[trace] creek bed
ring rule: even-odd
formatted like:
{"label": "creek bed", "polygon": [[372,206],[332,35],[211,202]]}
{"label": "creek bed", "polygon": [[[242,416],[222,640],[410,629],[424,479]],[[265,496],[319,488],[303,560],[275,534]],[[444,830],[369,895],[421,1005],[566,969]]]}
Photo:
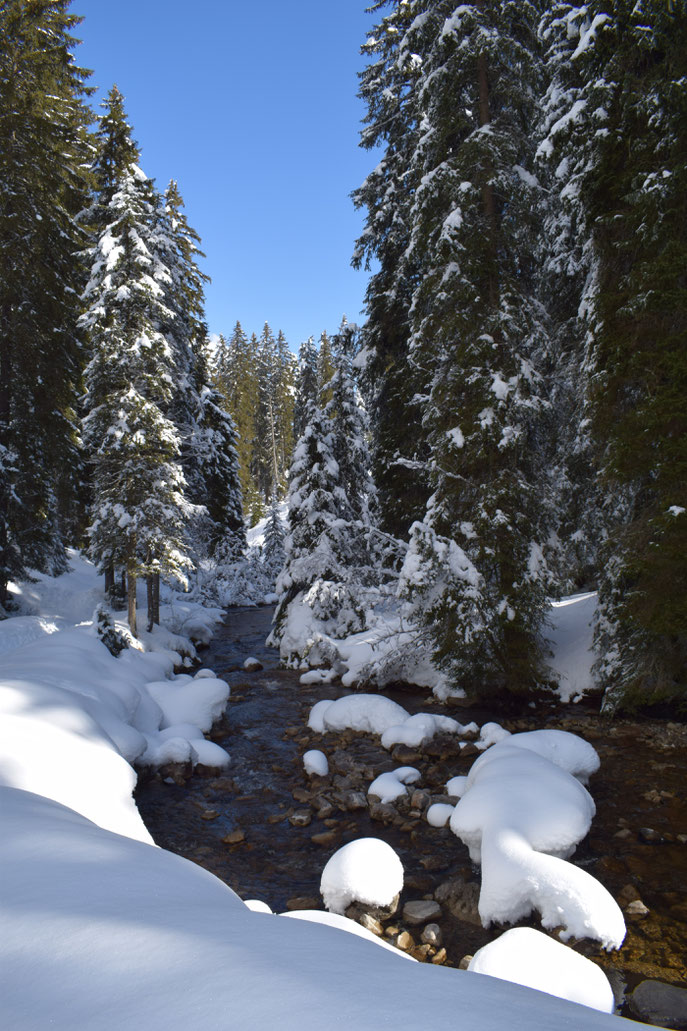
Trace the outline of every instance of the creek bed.
{"label": "creek bed", "polygon": [[[225,720],[212,735],[230,753],[231,763],[222,777],[193,777],[184,784],[166,783],[157,777],[141,781],[136,794],[138,807],[157,844],[206,867],[246,899],[261,899],[278,913],[297,897],[311,899],[320,909],[319,880],[326,861],[341,845],[362,836],[382,837],[399,853],[407,877],[402,901],[433,893],[440,884],[458,877],[475,892],[480,872],[471,865],[466,847],[446,828],[431,828],[424,820],[407,822],[405,829],[371,820],[368,810],[333,813],[326,823],[314,814],[308,826],[292,826],[288,817],[305,806],[296,796],[310,787],[301,762],[304,751],[319,747],[328,755],[345,752],[358,765],[375,772],[398,765],[372,736],[348,733],[318,736],[307,729],[308,714],[315,701],[351,693],[338,684],[301,686],[298,672],[279,669],[277,652],[265,646],[273,609],[232,609],[203,656],[203,664],[231,683],[232,694]],[[419,688],[386,692],[410,712],[433,711],[456,716],[461,722],[496,720],[512,731],[560,727],[590,740],[601,756],[601,768],[589,785],[598,809],[589,837],[579,845],[574,859],[603,883],[624,908],[634,899],[641,899],[649,911],[645,916],[627,916],[628,936],[620,952],[605,954],[594,942],[582,941],[574,945],[631,989],[646,977],[684,986],[687,951],[687,844],[679,839],[687,833],[686,775],[687,771],[687,731],[683,725],[647,720],[610,720],[600,717],[591,704],[510,712],[508,719],[494,710],[444,707]],[[498,928],[485,929],[476,921],[445,913],[441,923],[449,966],[498,935]],[[422,783],[438,794],[447,777],[467,772],[474,757],[443,756],[423,754]],[[258,659],[264,669],[248,674],[242,667],[249,655]],[[325,834],[326,845],[312,840]],[[522,922],[539,927],[536,919]]]}

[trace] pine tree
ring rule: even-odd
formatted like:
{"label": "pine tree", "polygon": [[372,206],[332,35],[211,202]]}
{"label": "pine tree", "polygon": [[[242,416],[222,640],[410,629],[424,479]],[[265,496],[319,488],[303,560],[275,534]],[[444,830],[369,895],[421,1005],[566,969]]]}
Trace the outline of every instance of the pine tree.
{"label": "pine tree", "polygon": [[318,353],[312,336],[301,344],[299,351],[298,364],[295,387],[293,425],[293,435],[297,441],[304,433],[307,423],[307,413],[309,403],[317,403],[318,395],[318,370],[317,363]]}
{"label": "pine tree", "polygon": [[80,460],[75,410],[83,359],[77,325],[81,270],[73,255],[84,243],[76,217],[85,204],[88,186],[89,145],[85,131],[92,118],[84,103],[86,74],[73,60],[73,30],[81,20],[67,13],[68,0],[8,0],[0,6],[0,256],[2,271],[0,279],[0,584],[0,607],[5,600],[8,578],[21,576],[27,566],[55,573],[65,568],[64,538],[79,529],[75,501]]}
{"label": "pine tree", "polygon": [[[481,692],[498,689],[525,690],[546,679],[541,662],[541,632],[547,606],[548,577],[543,551],[550,529],[550,507],[545,476],[548,409],[542,372],[548,365],[548,336],[545,316],[537,297],[536,263],[531,241],[537,238],[540,189],[532,173],[534,142],[528,132],[540,90],[535,8],[529,2],[461,5],[434,0],[410,26],[399,48],[422,56],[422,80],[416,88],[417,115],[423,128],[410,162],[410,178],[416,185],[408,218],[412,229],[405,259],[420,272],[415,281],[410,309],[410,357],[431,372],[428,397],[423,401],[423,425],[431,455],[430,470],[433,489],[422,530],[414,533],[425,542],[418,555],[433,541],[442,553],[450,553],[451,541],[477,572],[477,579],[454,576],[438,599],[438,584],[419,590],[417,612],[433,635],[435,660],[453,681]],[[441,565],[441,557],[427,557],[426,576],[429,585]],[[476,603],[481,613],[480,629],[463,621]],[[431,613],[422,600],[427,589],[434,592],[436,602]]]}
{"label": "pine tree", "polygon": [[324,408],[331,399],[332,395],[329,387],[334,371],[334,366],[331,349],[331,343],[327,331],[322,331],[320,338],[317,361],[318,389],[318,402],[320,406]]}
{"label": "pine tree", "polygon": [[183,580],[191,562],[186,553],[185,528],[191,509],[184,495],[185,482],[180,463],[180,439],[174,423],[164,414],[173,396],[173,353],[159,327],[171,317],[162,300],[172,278],[157,256],[154,234],[157,199],[150,182],[136,166],[131,166],[108,205],[110,219],[92,251],[92,275],[84,295],[87,309],[82,321],[90,336],[92,355],[87,371],[87,413],[84,423],[84,439],[93,467],[94,497],[89,547],[94,561],[103,569],[114,564],[123,566],[127,572],[129,624],[136,635],[136,583],[138,576],[153,576],[161,571]]}
{"label": "pine tree", "polygon": [[272,500],[265,532],[264,543],[262,551],[262,561],[274,580],[282,569],[285,561],[285,532],[284,523],[280,513],[280,507],[275,495]]}
{"label": "pine tree", "polygon": [[244,508],[253,526],[262,515],[262,502],[259,491],[251,470],[253,449],[256,433],[255,423],[258,401],[257,351],[259,347],[254,333],[249,339],[243,330],[241,323],[237,321],[229,341],[222,340],[218,355],[217,381],[220,391],[226,399],[228,408],[236,427],[240,482]]}
{"label": "pine tree", "polygon": [[[422,133],[417,108],[418,87],[422,76],[423,58],[416,48],[405,45],[407,31],[416,19],[422,20],[427,3],[393,3],[391,11],[372,29],[362,51],[371,59],[361,76],[360,96],[368,108],[360,145],[366,149],[384,147],[381,161],[352,196],[357,207],[367,209],[365,228],[357,244],[353,259],[354,267],[375,267],[366,292],[367,321],[363,329],[362,352],[363,384],[368,401],[373,433],[373,466],[383,528],[400,538],[406,537],[411,523],[422,517],[430,492],[427,473],[428,449],[421,419],[421,400],[427,396],[429,377],[420,353],[409,354],[409,318],[413,286],[419,276],[422,262],[409,248],[412,230],[411,207],[417,184],[411,159]],[[378,0],[370,9],[376,12],[390,5],[386,0]]]}
{"label": "pine tree", "polygon": [[685,54],[687,15],[684,4],[617,3],[611,7],[598,1],[588,4],[557,4],[544,23],[553,60],[559,52],[570,59],[558,61],[559,95],[547,142],[575,211],[587,249],[590,270],[581,303],[587,330],[585,367],[591,430],[599,445],[607,539],[602,555],[597,643],[601,656],[598,669],[609,709],[685,696],[687,548],[685,476],[687,469],[687,430],[685,341],[687,330],[686,286],[676,271],[684,266],[686,245]]}

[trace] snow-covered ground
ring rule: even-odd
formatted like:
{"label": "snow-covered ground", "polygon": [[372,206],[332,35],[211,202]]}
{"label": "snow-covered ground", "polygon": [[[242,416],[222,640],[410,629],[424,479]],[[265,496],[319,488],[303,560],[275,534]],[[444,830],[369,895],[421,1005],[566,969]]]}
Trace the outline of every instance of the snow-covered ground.
{"label": "snow-covered ground", "polygon": [[197,866],[154,846],[133,804],[134,759],[159,761],[166,743],[208,761],[200,731],[222,709],[222,683],[211,675],[174,677],[173,669],[188,646],[183,631],[207,636],[217,615],[170,596],[162,615],[169,627],[145,638],[149,650],[129,649],[115,659],[95,636],[90,615],[102,596],[93,568],[73,555],[73,572],[50,582],[47,577],[15,591],[24,613],[0,624],[0,772],[2,932],[0,936],[0,1021],[13,1031],[34,1031],[38,1028],[168,1031],[181,1028],[315,1031],[334,1026],[364,1030],[393,1025],[464,1027],[481,1031],[613,1027],[618,1018],[493,977],[416,963],[357,933],[342,933],[345,918],[321,914],[326,924],[254,911],[223,883]]}

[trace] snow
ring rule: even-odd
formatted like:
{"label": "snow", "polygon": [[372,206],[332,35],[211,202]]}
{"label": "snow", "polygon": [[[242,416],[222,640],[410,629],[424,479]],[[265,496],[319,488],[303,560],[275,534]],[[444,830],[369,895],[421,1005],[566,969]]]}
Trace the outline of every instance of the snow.
{"label": "snow", "polygon": [[327,912],[319,910],[299,910],[286,912],[279,915],[292,919],[302,920],[329,926],[372,942],[376,945],[391,952],[397,956],[402,956],[408,960],[416,962],[411,956],[399,950],[370,931],[357,922],[337,913]]}
{"label": "snow", "polygon": [[553,729],[513,734],[507,738],[508,745],[530,749],[566,771],[586,785],[590,776],[599,769],[600,761],[597,753],[591,744],[574,734],[564,731]]}
{"label": "snow", "polygon": [[409,715],[401,706],[386,697],[368,694],[353,694],[327,703],[320,701],[313,706],[307,725],[313,730],[321,733],[327,730],[338,731],[349,729],[364,733],[383,735],[386,730],[406,721]]}
{"label": "snow", "polygon": [[305,752],[303,756],[303,762],[306,773],[310,776],[315,775],[324,777],[328,775],[329,771],[329,765],[326,755],[320,750],[312,749]]}
{"label": "snow", "polygon": [[322,873],[320,888],[326,909],[342,915],[354,900],[373,907],[385,907],[390,905],[396,896],[402,891],[404,874],[401,861],[391,846],[378,838],[362,838],[350,842],[337,850],[327,863]]}
{"label": "snow", "polygon": [[464,735],[477,732],[477,725],[473,723],[464,726],[454,719],[449,717],[427,713],[418,713],[408,717],[400,724],[390,727],[382,733],[381,742],[382,746],[389,750],[400,743],[412,748],[419,747],[427,743],[438,733],[447,733]]}
{"label": "snow", "polygon": [[426,815],[427,822],[432,826],[437,828],[446,826],[449,822],[453,813],[454,807],[446,803],[434,803],[427,808]]}
{"label": "snow", "polygon": [[176,724],[193,723],[205,733],[210,730],[214,722],[221,717],[229,697],[230,692],[227,683],[217,678],[194,678],[189,675],[177,675],[174,679],[148,683],[147,691],[160,707],[163,714],[162,728],[170,727]]}
{"label": "snow", "polygon": [[[473,862],[482,862],[482,878],[479,912],[485,927],[494,922],[516,922],[537,908],[545,928],[563,927],[559,937],[566,941],[570,936],[595,938],[607,949],[619,948],[625,936],[625,923],[617,903],[601,884],[583,870],[565,861],[589,830],[595,809],[591,796],[575,777],[540,753],[553,753],[563,763],[588,768],[591,761],[584,742],[560,744],[551,731],[539,731],[520,736],[529,739],[524,748],[512,743],[511,737],[493,746],[476,760],[468,775],[465,789],[450,819],[451,830],[468,846]],[[543,735],[535,744],[536,735]]]}
{"label": "snow", "polygon": [[[225,690],[210,670],[176,679],[172,672],[186,627],[209,636],[216,615],[184,599],[167,599],[168,629],[145,640],[156,652],[130,648],[115,660],[94,634],[90,616],[102,596],[93,567],[78,558],[69,574],[13,588],[24,612],[0,624],[0,810],[4,816],[0,850],[3,934],[0,938],[0,987],[4,1026],[20,1031],[49,1027],[59,1030],[120,1031],[124,1026],[160,1031],[186,1026],[221,1031],[229,1024],[251,1031],[278,1026],[288,1031],[319,1031],[334,1024],[370,1031],[384,1025],[453,1026],[457,1013],[466,1013],[475,1031],[556,1031],[567,1026],[597,1031],[617,1026],[617,1019],[498,979],[476,978],[469,972],[414,963],[409,983],[408,957],[333,914],[289,914],[290,919],[277,919],[259,899],[243,903],[233,891],[201,867],[154,846],[131,798],[136,776],[130,764],[154,753],[196,756],[201,763],[217,746],[203,738],[200,729]],[[403,866],[387,844],[364,838],[341,849],[324,869],[323,882],[341,905],[350,895],[384,905],[403,886]],[[155,683],[162,708],[146,687]]]}
{"label": "snow", "polygon": [[574,595],[552,604],[551,627],[546,636],[548,645],[553,653],[548,664],[558,683],[558,694],[562,702],[576,701],[587,691],[594,687],[592,667],[596,657],[593,651],[592,628],[597,606],[597,593],[584,593]]}
{"label": "snow", "polygon": [[476,952],[468,966],[469,971],[504,979],[608,1013],[614,1011],[614,995],[610,984],[602,969],[582,955],[534,929],[524,927],[511,929]]}
{"label": "snow", "polygon": [[419,771],[413,767],[405,766],[392,771],[380,774],[370,785],[368,789],[368,794],[378,797],[383,804],[407,795],[406,785],[416,783],[420,777]]}

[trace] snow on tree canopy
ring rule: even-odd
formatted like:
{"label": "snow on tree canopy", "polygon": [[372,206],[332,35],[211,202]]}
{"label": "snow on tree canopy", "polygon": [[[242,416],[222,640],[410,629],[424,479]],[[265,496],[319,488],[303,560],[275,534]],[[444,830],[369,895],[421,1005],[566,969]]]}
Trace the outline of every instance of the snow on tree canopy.
{"label": "snow on tree canopy", "polygon": [[320,889],[326,908],[332,912],[342,914],[352,902],[358,901],[366,905],[384,907],[389,905],[402,890],[404,876],[402,863],[393,848],[385,842],[376,838],[362,838],[351,842],[339,849],[327,863],[322,873]]}

